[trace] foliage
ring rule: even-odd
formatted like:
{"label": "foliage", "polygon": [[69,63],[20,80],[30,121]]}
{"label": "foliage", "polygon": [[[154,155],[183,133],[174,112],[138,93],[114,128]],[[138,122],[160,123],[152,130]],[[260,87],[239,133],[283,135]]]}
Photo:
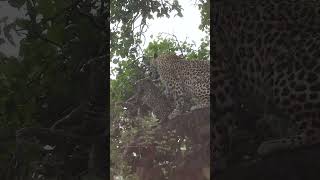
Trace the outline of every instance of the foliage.
{"label": "foliage", "polygon": [[41,127],[48,127],[68,112],[70,108],[77,105],[88,98],[88,93],[85,88],[88,82],[88,74],[81,72],[81,68],[90,60],[97,57],[107,57],[107,35],[106,30],[108,27],[107,17],[109,12],[107,3],[103,0],[84,1],[78,0],[55,0],[51,1],[37,0],[9,0],[8,3],[12,6],[22,11],[25,9],[26,18],[18,19],[12,22],[7,21],[7,17],[0,17],[0,28],[4,33],[4,38],[0,39],[0,43],[9,43],[13,45],[15,43],[12,38],[15,31],[21,37],[19,53],[18,57],[8,57],[4,54],[0,55],[0,126],[14,129],[16,130],[26,126]]}
{"label": "foliage", "polygon": [[127,61],[123,61],[119,62],[119,66],[112,70],[117,72],[117,80],[111,80],[111,90],[110,95],[114,101],[122,101],[129,98],[132,95],[133,91],[133,86],[136,81],[144,77],[145,69],[140,62],[133,59],[128,59]]}
{"label": "foliage", "polygon": [[199,27],[199,29],[203,30],[204,31],[209,32],[210,28],[210,1],[206,0],[199,0],[198,7],[200,11],[201,15],[201,23]]}
{"label": "foliage", "polygon": [[130,56],[137,54],[140,47],[139,45],[142,41],[143,33],[145,32],[147,24],[147,20],[152,19],[156,16],[157,18],[167,16],[165,17],[169,18],[171,12],[176,12],[176,15],[182,17],[181,8],[177,0],[155,1],[157,0],[139,0],[135,1],[119,0],[115,0],[117,1],[112,1],[110,11],[110,23],[112,24],[111,35],[111,56],[121,56],[122,58]]}
{"label": "foliage", "polygon": [[[1,83],[0,90],[4,98],[1,99],[0,104],[4,112],[5,116],[1,116],[0,123],[5,126],[21,127],[29,123],[42,121],[42,119],[47,119],[46,122],[40,122],[47,124],[49,118],[57,118],[56,114],[69,105],[77,103],[76,99],[80,99],[85,94],[78,90],[83,82],[83,78],[79,71],[82,65],[91,58],[104,54],[102,49],[106,46],[103,40],[107,36],[103,30],[103,23],[98,24],[106,13],[105,9],[106,5],[101,5],[100,1],[85,2],[66,0],[44,1],[38,0],[30,1],[18,0],[20,1],[12,0],[8,2],[14,7],[20,8],[26,6],[29,19],[18,19],[14,22],[10,24],[11,30],[15,30],[18,32],[25,32],[24,37],[20,43],[20,50],[19,59],[14,57],[8,58],[4,56],[1,60]],[[89,14],[92,10],[99,11],[98,15]],[[6,25],[3,29],[10,28]],[[10,41],[10,35],[6,38]],[[80,8],[75,6],[79,4]],[[71,92],[74,96],[70,96]],[[100,3],[99,7],[96,5]]]}
{"label": "foliage", "polygon": [[188,60],[192,60],[203,59],[208,60],[209,58],[209,51],[207,48],[209,44],[206,44],[209,42],[203,41],[198,49],[195,48],[196,44],[192,43],[188,43],[185,39],[185,41],[179,41],[174,35],[170,35],[173,37],[167,37],[163,38],[160,34],[157,38],[157,40],[153,40],[144,51],[145,56],[149,57],[153,57],[155,55],[153,54],[158,54],[175,53],[183,55]]}

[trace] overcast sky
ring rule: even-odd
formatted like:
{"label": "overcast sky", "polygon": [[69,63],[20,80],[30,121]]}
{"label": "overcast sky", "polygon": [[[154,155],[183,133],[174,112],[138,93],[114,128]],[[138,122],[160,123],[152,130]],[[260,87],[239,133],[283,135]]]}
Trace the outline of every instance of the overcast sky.
{"label": "overcast sky", "polygon": [[196,41],[196,45],[200,45],[200,41],[205,35],[205,33],[198,29],[201,22],[200,12],[198,9],[197,5],[194,5],[195,0],[178,0],[183,9],[182,13],[183,17],[173,16],[174,14],[169,18],[164,17],[162,18],[156,18],[149,22],[149,28],[146,34],[146,42],[144,47],[147,47],[148,43],[151,41],[150,36],[156,37],[159,33],[163,32],[173,34],[180,40],[183,41],[188,37],[188,42]]}

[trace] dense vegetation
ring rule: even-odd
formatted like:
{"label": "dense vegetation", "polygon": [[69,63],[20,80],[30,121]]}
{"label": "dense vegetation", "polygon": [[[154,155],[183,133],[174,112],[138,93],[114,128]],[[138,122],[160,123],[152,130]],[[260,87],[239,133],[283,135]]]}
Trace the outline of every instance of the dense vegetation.
{"label": "dense vegetation", "polygon": [[[26,151],[20,159],[15,156],[18,150],[15,137],[15,131],[27,127],[49,128],[57,120],[69,113],[74,107],[87,100],[89,96],[86,86],[88,80],[88,74],[80,71],[89,61],[98,58],[107,60],[109,55],[107,45],[107,31],[109,24],[107,20],[109,15],[108,3],[103,0],[84,1],[78,0],[56,0],[52,1],[34,0],[8,0],[10,5],[26,15],[23,17],[10,22],[7,17],[0,17],[0,29],[3,34],[0,39],[1,43],[20,43],[14,41],[15,32],[19,34],[21,39],[18,57],[7,57],[5,52],[1,52],[0,63],[0,118],[1,136],[0,161],[1,179],[40,179],[54,178],[72,179],[70,169],[64,169],[65,163],[61,166],[53,165],[53,160],[43,161],[43,148],[22,148]],[[38,168],[49,164],[50,168]],[[19,166],[10,166],[19,161]],[[84,165],[86,163],[78,163]]]}

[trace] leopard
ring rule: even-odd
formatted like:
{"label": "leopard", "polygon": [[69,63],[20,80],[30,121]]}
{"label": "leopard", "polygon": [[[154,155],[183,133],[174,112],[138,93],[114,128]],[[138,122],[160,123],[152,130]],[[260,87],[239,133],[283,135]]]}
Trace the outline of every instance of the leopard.
{"label": "leopard", "polygon": [[208,60],[186,60],[183,56],[179,56],[174,53],[170,53],[166,54],[163,54],[159,56],[152,61],[152,65],[156,68],[160,76],[160,80],[165,86],[168,95],[172,95],[175,105],[175,107],[168,117],[168,119],[172,119],[180,115],[187,110],[186,106],[189,98],[190,99],[194,100],[195,104],[189,109],[192,110],[209,107],[210,103],[210,64]]}
{"label": "leopard", "polygon": [[213,110],[211,138],[212,160],[218,163],[220,159],[226,157],[230,151],[232,141],[231,137],[232,133],[237,127],[236,111],[239,109],[240,99],[244,97],[255,101],[255,106],[259,106],[266,111],[276,114],[280,114],[282,118],[289,119],[293,130],[292,134],[277,138],[263,141],[257,149],[258,155],[266,155],[281,150],[287,150],[320,144],[320,50],[320,34],[318,30],[320,26],[319,1],[288,1],[268,0],[252,1],[246,0],[240,1],[226,0],[216,2],[213,7],[214,24],[212,30],[214,45],[214,55],[211,63]]}
{"label": "leopard", "polygon": [[135,116],[138,116],[137,110],[140,109],[140,111],[144,112],[143,110],[149,111],[148,110],[152,111],[156,118],[160,120],[160,122],[166,122],[168,118],[168,116],[171,112],[173,108],[173,103],[169,100],[167,100],[163,94],[161,92],[160,88],[154,84],[154,82],[149,78],[144,78],[135,82],[135,91],[136,93],[125,102],[124,105],[128,109],[128,113],[132,113],[134,117]]}

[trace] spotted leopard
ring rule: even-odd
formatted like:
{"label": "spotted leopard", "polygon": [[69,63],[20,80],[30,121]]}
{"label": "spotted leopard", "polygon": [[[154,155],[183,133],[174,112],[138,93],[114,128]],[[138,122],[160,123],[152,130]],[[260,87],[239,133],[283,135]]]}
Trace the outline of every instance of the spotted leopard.
{"label": "spotted leopard", "polygon": [[195,106],[191,107],[191,111],[192,110],[209,106],[210,100],[210,66],[209,61],[204,60],[192,61],[188,61],[179,56],[172,54],[167,54],[157,57],[152,63],[157,69],[160,76],[160,80],[164,83],[169,94],[172,94],[175,102],[175,108],[169,116],[169,120],[180,114],[185,110],[186,98],[192,97],[197,101]]}
{"label": "spotted leopard", "polygon": [[141,79],[136,82],[135,85],[135,90],[136,92],[134,96],[133,96],[125,102],[125,105],[128,109],[128,111],[132,111],[133,116],[137,116],[138,115],[137,111],[139,110],[137,109],[142,109],[151,110],[160,121],[166,121],[173,108],[173,103],[165,98],[165,97],[161,92],[159,88],[153,83],[151,79],[145,78],[146,79]]}
{"label": "spotted leopard", "polygon": [[319,31],[320,27],[320,1],[292,1],[286,0],[282,1],[274,0],[248,1],[250,0],[238,1],[227,0],[215,2],[213,11],[215,19],[213,30],[215,45],[215,55],[212,66],[213,72],[213,121],[212,142],[213,156],[218,157],[226,153],[230,143],[230,133],[234,128],[235,112],[237,108],[239,96],[254,99],[262,106],[271,112],[280,113],[292,121],[295,130],[295,135],[269,141],[263,142],[257,151],[261,154],[270,153],[282,149],[288,149],[320,143],[320,35]]}

